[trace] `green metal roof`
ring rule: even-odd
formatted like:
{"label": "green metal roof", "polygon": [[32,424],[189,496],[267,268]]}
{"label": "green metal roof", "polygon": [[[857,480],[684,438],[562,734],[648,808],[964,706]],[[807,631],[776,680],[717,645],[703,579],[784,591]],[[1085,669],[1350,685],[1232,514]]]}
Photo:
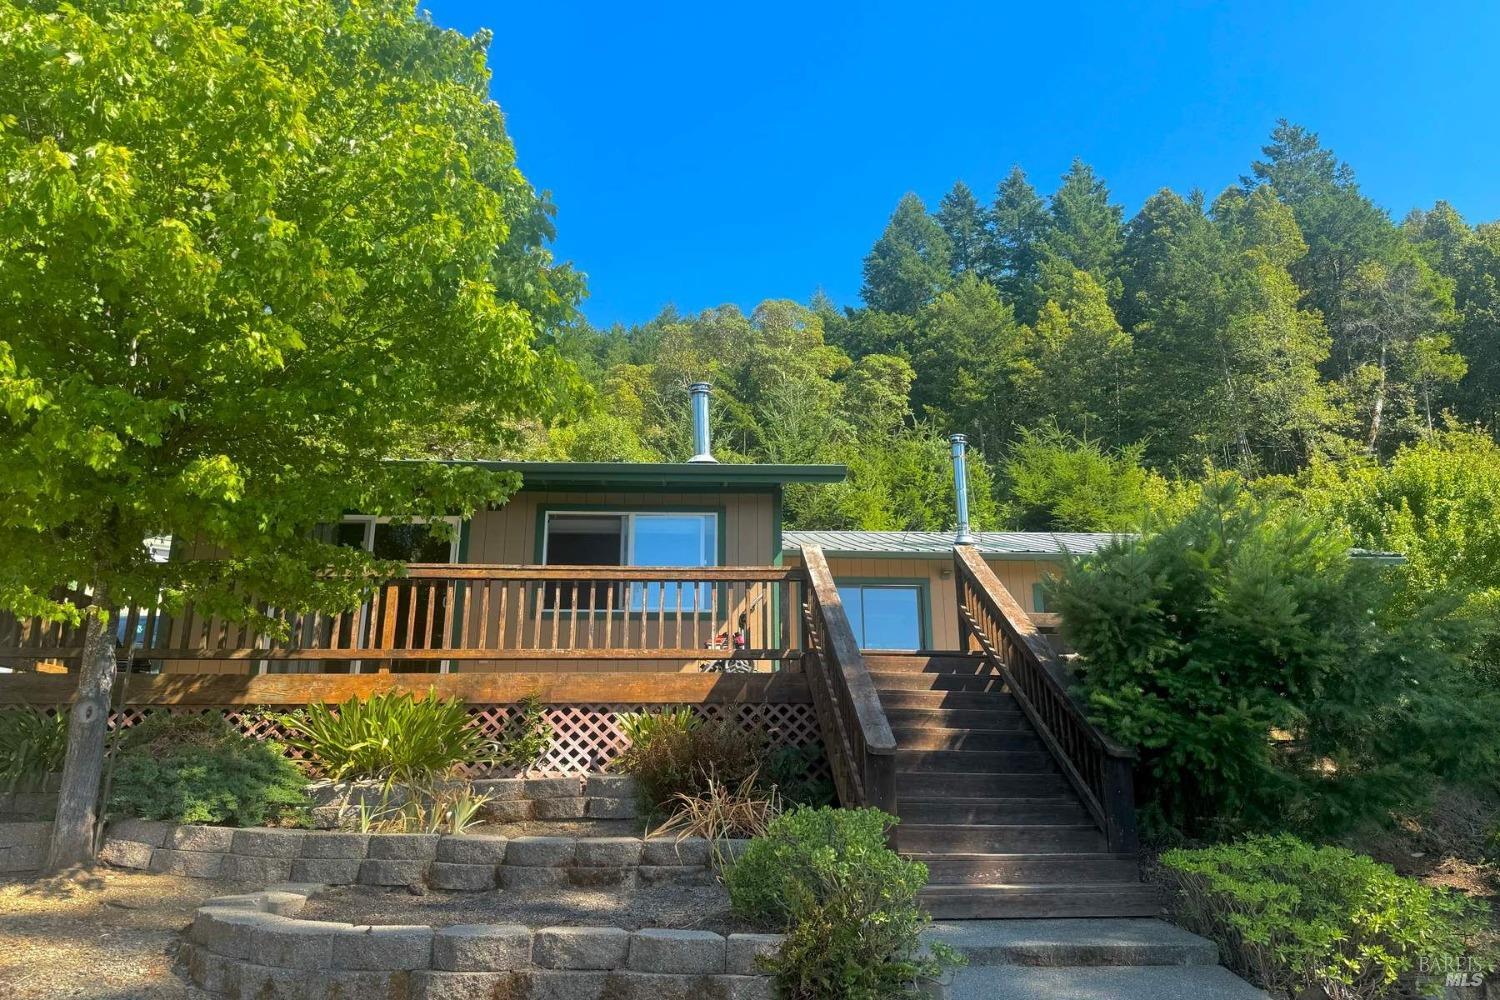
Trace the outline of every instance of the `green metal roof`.
{"label": "green metal roof", "polygon": [[726,489],[775,486],[791,482],[808,483],[838,483],[847,477],[847,468],[842,465],[804,465],[693,463],[600,463],[475,461],[448,463],[473,465],[497,471],[512,471],[522,474],[524,487],[534,489],[558,488],[637,489],[643,488]]}
{"label": "green metal roof", "polygon": [[[955,540],[953,532],[823,530],[788,530],[783,533],[783,548],[787,554],[797,553],[803,545],[820,546],[826,555],[861,558],[950,558]],[[1068,555],[1086,555],[1097,551],[1121,535],[1106,533],[1062,532],[978,532],[976,546],[982,556],[994,559],[1061,559]],[[1356,548],[1350,550],[1351,557],[1374,560],[1386,564],[1400,564],[1406,560],[1399,553],[1376,551]]]}
{"label": "green metal roof", "polygon": [[[950,558],[954,544],[954,532],[906,531],[790,530],[783,534],[784,549],[790,554],[804,545],[820,546],[828,556],[865,557]],[[978,532],[976,547],[985,557],[1058,559],[1069,553],[1080,555],[1094,552],[1118,536],[1106,533]]]}

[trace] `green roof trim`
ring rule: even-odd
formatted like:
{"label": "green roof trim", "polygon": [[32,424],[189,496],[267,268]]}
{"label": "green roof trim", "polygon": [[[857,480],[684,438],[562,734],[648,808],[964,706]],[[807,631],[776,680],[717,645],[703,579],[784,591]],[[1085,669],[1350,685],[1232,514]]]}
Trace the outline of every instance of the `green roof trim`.
{"label": "green roof trim", "polygon": [[699,463],[586,463],[552,462],[474,461],[447,460],[444,464],[475,466],[495,471],[517,472],[523,477],[523,488],[534,489],[564,488],[619,489],[663,488],[674,489],[734,489],[776,487],[786,483],[838,483],[847,479],[847,468],[842,465],[798,465]]}

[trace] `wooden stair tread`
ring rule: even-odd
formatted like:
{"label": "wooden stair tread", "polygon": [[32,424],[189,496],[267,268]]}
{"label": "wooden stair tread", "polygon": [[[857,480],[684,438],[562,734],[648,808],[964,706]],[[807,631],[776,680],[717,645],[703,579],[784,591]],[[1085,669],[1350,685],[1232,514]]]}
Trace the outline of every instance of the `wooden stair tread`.
{"label": "wooden stair tread", "polygon": [[881,704],[889,709],[968,709],[1021,715],[1021,709],[1010,692],[998,691],[915,690],[911,689],[889,688],[876,690]]}
{"label": "wooden stair tread", "polygon": [[969,674],[930,672],[902,672],[871,670],[871,676],[878,691],[883,692],[894,690],[941,690],[1009,693],[1001,677],[993,674]]}
{"label": "wooden stair tread", "polygon": [[898,770],[931,773],[1046,773],[1056,771],[1056,765],[1050,754],[1041,746],[1028,750],[982,751],[961,750],[953,751],[901,748],[898,743],[896,757]]}
{"label": "wooden stair tread", "polygon": [[888,721],[893,728],[924,727],[947,729],[1034,731],[1018,708],[1007,710],[943,707],[884,706]]}
{"label": "wooden stair tread", "polygon": [[1140,882],[1136,855],[1109,851],[1107,840],[1022,711],[994,664],[983,655],[926,650],[865,653],[865,659],[896,741],[897,847],[902,855],[928,865],[930,882],[919,899],[938,918],[1147,916],[1159,913],[1160,901],[1154,888]]}

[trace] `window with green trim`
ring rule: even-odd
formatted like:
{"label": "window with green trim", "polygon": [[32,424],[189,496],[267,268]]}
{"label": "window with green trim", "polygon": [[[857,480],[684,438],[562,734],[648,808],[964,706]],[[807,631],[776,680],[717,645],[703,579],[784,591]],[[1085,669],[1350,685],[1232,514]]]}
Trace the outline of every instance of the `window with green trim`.
{"label": "window with green trim", "polygon": [[913,650],[922,648],[923,626],[922,589],[919,585],[899,584],[863,584],[838,584],[837,589],[859,646],[864,649],[884,649]]}
{"label": "window with green trim", "polygon": [[[552,565],[659,567],[704,567],[718,565],[718,517],[713,513],[639,512],[578,512],[548,511],[545,516],[543,540],[543,564]],[[629,598],[619,606],[635,610],[699,611],[709,608],[712,584],[664,587],[657,583],[634,583],[629,586]],[[607,584],[580,582],[579,608],[605,608]],[[565,581],[548,587],[548,604],[557,587],[562,587],[564,596],[570,595],[573,587]]]}

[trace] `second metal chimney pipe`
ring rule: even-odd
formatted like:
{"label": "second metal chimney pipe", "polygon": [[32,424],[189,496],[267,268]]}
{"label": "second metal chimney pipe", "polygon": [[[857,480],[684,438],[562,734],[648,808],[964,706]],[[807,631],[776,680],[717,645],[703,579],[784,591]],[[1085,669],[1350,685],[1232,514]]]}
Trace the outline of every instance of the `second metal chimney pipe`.
{"label": "second metal chimney pipe", "polygon": [[966,434],[954,434],[950,436],[957,515],[957,529],[954,545],[975,545],[978,538],[970,531],[966,459]]}
{"label": "second metal chimney pipe", "polygon": [[717,463],[711,452],[709,418],[709,404],[710,384],[706,382],[696,382],[689,387],[692,397],[693,435],[694,456],[688,460],[692,463]]}

